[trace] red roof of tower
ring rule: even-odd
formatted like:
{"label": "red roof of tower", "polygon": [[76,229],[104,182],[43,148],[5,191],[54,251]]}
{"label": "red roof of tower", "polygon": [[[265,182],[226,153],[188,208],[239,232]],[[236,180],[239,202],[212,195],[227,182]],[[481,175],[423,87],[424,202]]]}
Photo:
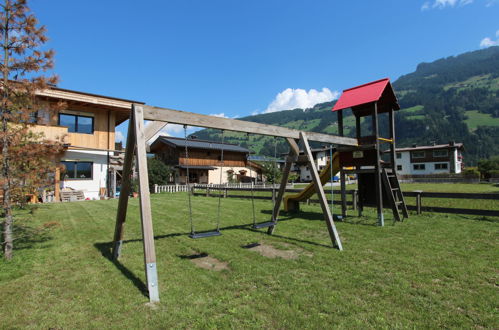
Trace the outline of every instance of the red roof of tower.
{"label": "red roof of tower", "polygon": [[374,102],[378,102],[378,112],[384,112],[389,111],[389,108],[396,110],[400,109],[397,99],[388,78],[386,78],[375,81],[348,89],[344,90],[343,93],[331,111],[336,111],[351,107],[355,111],[365,109],[367,105]]}

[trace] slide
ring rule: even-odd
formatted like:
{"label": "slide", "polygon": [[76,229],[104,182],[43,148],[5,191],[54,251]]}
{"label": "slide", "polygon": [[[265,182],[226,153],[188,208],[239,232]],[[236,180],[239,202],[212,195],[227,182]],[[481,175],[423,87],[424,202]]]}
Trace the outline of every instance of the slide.
{"label": "slide", "polygon": [[[297,208],[294,206],[299,202],[304,201],[308,199],[316,193],[316,188],[313,182],[311,182],[300,192],[296,194],[288,195],[284,197],[284,210],[289,211]],[[331,165],[328,161],[328,164],[322,170],[320,174],[320,180],[322,185],[331,180]],[[335,152],[332,157],[333,171],[333,176],[339,172],[340,166],[339,157],[339,153]]]}

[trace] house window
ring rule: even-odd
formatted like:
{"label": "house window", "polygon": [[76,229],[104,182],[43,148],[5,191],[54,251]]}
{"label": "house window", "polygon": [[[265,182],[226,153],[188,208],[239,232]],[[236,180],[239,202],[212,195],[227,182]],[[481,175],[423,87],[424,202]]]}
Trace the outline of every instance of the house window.
{"label": "house window", "polygon": [[448,163],[435,163],[434,166],[435,166],[435,170],[447,170],[448,168]]}
{"label": "house window", "polygon": [[413,152],[412,153],[412,158],[425,158],[425,151],[415,151]]}
{"label": "house window", "polygon": [[63,179],[82,180],[91,180],[93,177],[92,173],[93,163],[91,162],[81,162],[65,161],[61,162],[65,169],[63,175]]}
{"label": "house window", "polygon": [[425,170],[425,164],[414,164],[413,167],[414,170]]}
{"label": "house window", "polygon": [[397,159],[401,159],[402,158],[402,154],[400,153],[396,153],[396,157]]}
{"label": "house window", "polygon": [[446,149],[444,150],[434,150],[433,153],[433,157],[448,157],[448,150]]}
{"label": "house window", "polygon": [[397,165],[397,171],[402,171],[402,165]]}
{"label": "house window", "polygon": [[68,127],[68,132],[75,133],[93,134],[94,130],[94,119],[93,117],[77,115],[68,114],[60,113],[59,116],[58,125]]}

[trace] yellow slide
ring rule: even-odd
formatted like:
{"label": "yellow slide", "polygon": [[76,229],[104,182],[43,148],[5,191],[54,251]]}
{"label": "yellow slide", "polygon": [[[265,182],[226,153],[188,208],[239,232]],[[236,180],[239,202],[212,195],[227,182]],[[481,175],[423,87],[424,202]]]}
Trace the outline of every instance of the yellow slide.
{"label": "yellow slide", "polygon": [[[292,211],[298,208],[297,205],[299,202],[304,201],[308,199],[316,193],[316,188],[313,182],[309,183],[302,191],[296,194],[290,195],[284,197],[284,211]],[[320,180],[322,185],[329,181],[331,177],[331,165],[328,161],[328,164],[323,169],[320,174]],[[340,153],[336,152],[333,154],[332,161],[333,175],[339,172],[340,169],[339,154]]]}

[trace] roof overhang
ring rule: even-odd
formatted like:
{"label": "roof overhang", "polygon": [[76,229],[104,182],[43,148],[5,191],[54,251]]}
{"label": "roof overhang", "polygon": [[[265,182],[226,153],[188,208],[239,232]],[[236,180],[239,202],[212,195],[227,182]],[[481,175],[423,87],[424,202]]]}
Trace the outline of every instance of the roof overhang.
{"label": "roof overhang", "polygon": [[89,105],[114,111],[116,112],[116,125],[120,124],[129,118],[132,104],[145,104],[144,102],[112,97],[89,93],[71,90],[55,87],[50,87],[44,90],[36,92],[37,96],[53,100],[59,100],[73,104],[80,104]]}

